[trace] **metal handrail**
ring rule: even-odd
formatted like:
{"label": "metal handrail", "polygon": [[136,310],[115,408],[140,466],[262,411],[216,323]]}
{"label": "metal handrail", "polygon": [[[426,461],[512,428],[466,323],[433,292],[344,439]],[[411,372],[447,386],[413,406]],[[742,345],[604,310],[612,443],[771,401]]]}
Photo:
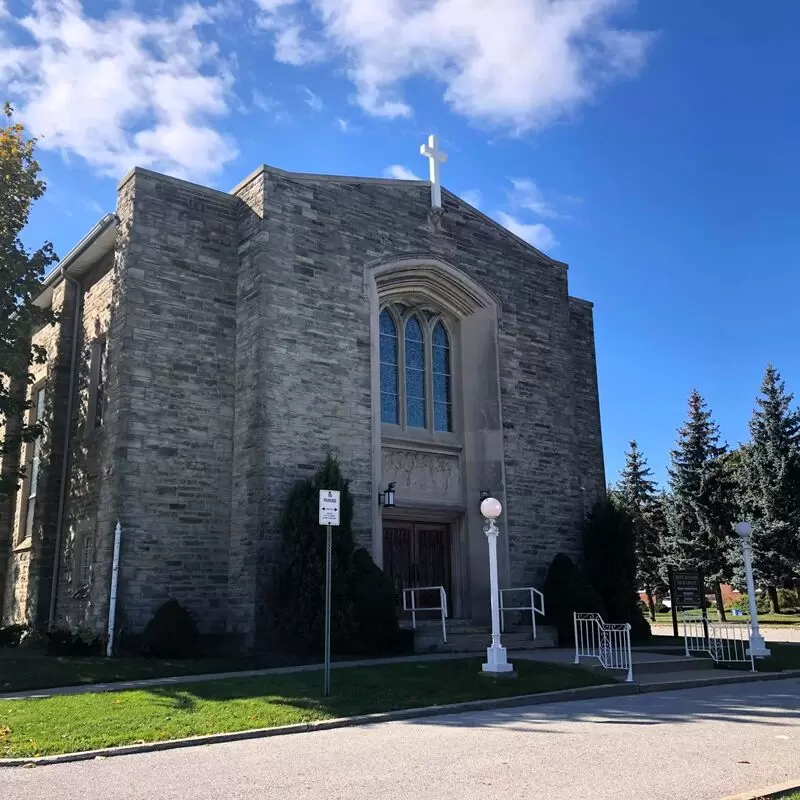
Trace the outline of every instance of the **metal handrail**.
{"label": "metal handrail", "polygon": [[[403,611],[410,611],[412,616],[412,628],[416,630],[416,616],[417,612],[426,611],[440,611],[441,618],[443,643],[447,644],[446,623],[446,619],[448,615],[448,608],[446,592],[443,586],[426,586],[424,587],[410,587],[404,588],[402,597],[403,603]],[[440,601],[439,606],[420,606],[416,605],[415,592],[432,592],[438,590]],[[411,602],[409,607],[406,596],[410,597]]]}
{"label": "metal handrail", "polygon": [[575,651],[575,665],[579,664],[581,657],[597,658],[605,669],[627,670],[626,682],[633,682],[633,668],[630,635],[631,627],[630,623],[612,624],[605,623],[598,613],[582,613],[574,612]]}
{"label": "metal handrail", "polygon": [[[534,587],[521,587],[517,588],[500,589],[500,602],[501,632],[504,632],[505,628],[504,613],[507,611],[530,611],[531,615],[533,639],[537,639],[536,614],[545,615],[544,596],[539,590]],[[513,592],[528,592],[530,596],[530,605],[526,606],[506,606],[504,600],[504,594]],[[537,596],[540,600],[540,606],[537,607],[536,602]]]}
{"label": "metal handrail", "polygon": [[714,662],[750,663],[751,671],[755,671],[754,657],[748,652],[750,643],[749,625],[710,621],[705,613],[690,612],[682,611],[682,618],[685,652],[687,658],[693,652],[707,652]]}

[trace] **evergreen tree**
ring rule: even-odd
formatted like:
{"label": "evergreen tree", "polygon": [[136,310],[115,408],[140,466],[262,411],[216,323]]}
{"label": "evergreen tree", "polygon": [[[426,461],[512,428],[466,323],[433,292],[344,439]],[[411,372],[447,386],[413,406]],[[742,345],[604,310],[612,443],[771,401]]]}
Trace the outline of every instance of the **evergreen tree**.
{"label": "evergreen tree", "polygon": [[282,647],[289,652],[306,655],[321,654],[324,640],[326,529],[318,524],[319,490],[329,489],[341,491],[340,524],[332,529],[332,598],[331,643],[333,651],[354,653],[393,654],[403,643],[398,624],[394,587],[386,574],[376,566],[366,549],[355,550],[352,528],[354,500],[347,480],[343,477],[338,461],[330,455],[314,477],[300,482],[291,490],[281,522],[282,537],[280,563],[270,608],[276,632]]}
{"label": "evergreen tree", "polygon": [[637,588],[634,523],[626,508],[610,497],[596,503],[587,518],[584,530],[584,569],[586,577],[599,596],[607,615],[606,621],[614,623],[629,622],[632,626],[632,637],[637,640],[649,637],[650,629],[643,617],[639,605]]}
{"label": "evergreen tree", "polygon": [[632,439],[626,457],[626,462],[612,495],[615,500],[627,513],[632,521],[636,564],[636,579],[639,587],[644,587],[651,619],[655,621],[654,591],[662,583],[660,573],[662,558],[663,514],[656,491],[656,485],[652,478],[652,473],[647,464],[647,460],[639,449],[636,441]]}
{"label": "evergreen tree", "polygon": [[312,479],[299,482],[291,490],[281,522],[281,554],[273,608],[278,636],[283,646],[289,651],[301,654],[314,654],[322,652],[324,636],[324,604],[326,549],[326,529],[318,524],[318,492],[323,489],[339,490],[341,494],[340,525],[333,531],[332,586],[332,621],[331,628],[332,648],[340,650],[347,649],[353,634],[353,614],[350,605],[349,590],[353,568],[354,543],[352,534],[353,500],[348,481],[344,479],[337,460],[330,455]]}
{"label": "evergreen tree", "polygon": [[745,516],[753,523],[753,552],[754,568],[759,582],[767,588],[774,614],[780,611],[777,588],[790,586],[800,573],[800,410],[791,407],[794,395],[788,393],[777,369],[771,364],[766,367],[756,408],[750,421],[751,440],[744,452],[740,469],[741,501]]}
{"label": "evergreen tree", "polygon": [[719,443],[719,430],[699,393],[694,389],[690,395],[688,419],[680,429],[676,448],[672,451],[669,472],[670,491],[666,506],[667,536],[667,551],[670,561],[679,567],[701,569],[706,579],[714,584],[719,612],[724,621],[725,615],[719,583],[730,580],[735,550],[733,527],[733,489],[725,473],[722,458],[728,449]]}
{"label": "evergreen tree", "polygon": [[[32,328],[54,320],[53,310],[36,308],[34,301],[40,292],[44,273],[57,259],[49,242],[32,253],[28,252],[19,238],[27,223],[32,204],[45,193],[45,184],[39,177],[40,167],[34,156],[36,139],[26,139],[23,125],[13,122],[11,107],[6,104],[0,111],[7,118],[7,124],[0,128],[0,426],[17,419],[32,405],[25,397],[24,387],[31,382],[30,367],[32,363],[45,363],[44,348],[30,348],[28,338]],[[33,441],[43,433],[40,424],[30,425],[24,423],[7,427],[5,440],[0,442],[0,462],[5,454],[17,452],[21,443]],[[0,475],[0,497],[15,492],[22,474],[20,470],[15,474]]]}

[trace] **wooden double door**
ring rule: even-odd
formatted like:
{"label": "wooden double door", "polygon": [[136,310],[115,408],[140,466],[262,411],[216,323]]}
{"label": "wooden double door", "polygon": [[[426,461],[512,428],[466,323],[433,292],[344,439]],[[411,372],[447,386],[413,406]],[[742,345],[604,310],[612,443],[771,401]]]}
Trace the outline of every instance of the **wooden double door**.
{"label": "wooden double door", "polygon": [[383,560],[384,570],[393,581],[399,604],[402,599],[402,590],[406,588],[432,586],[444,586],[449,600],[452,596],[451,563],[451,532],[449,524],[408,522],[392,520],[384,522],[383,531]]}

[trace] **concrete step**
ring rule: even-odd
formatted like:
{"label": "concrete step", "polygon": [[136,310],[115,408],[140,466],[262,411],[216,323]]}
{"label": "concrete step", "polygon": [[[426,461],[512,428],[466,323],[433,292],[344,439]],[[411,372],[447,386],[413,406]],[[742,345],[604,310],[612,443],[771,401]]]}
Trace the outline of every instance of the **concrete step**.
{"label": "concrete step", "polygon": [[[491,637],[488,628],[469,625],[447,624],[447,643],[442,642],[441,625],[430,626],[418,624],[415,634],[415,653],[444,652],[483,652],[490,645]],[[534,641],[530,628],[507,629],[502,638],[502,643],[509,651],[520,650],[529,650],[556,647],[556,629],[541,625],[537,630],[537,637]]]}
{"label": "concrete step", "polygon": [[663,660],[637,661],[634,653],[634,672],[638,676],[672,673],[707,671],[713,667],[711,659],[687,657],[685,656],[679,657],[665,656]]}

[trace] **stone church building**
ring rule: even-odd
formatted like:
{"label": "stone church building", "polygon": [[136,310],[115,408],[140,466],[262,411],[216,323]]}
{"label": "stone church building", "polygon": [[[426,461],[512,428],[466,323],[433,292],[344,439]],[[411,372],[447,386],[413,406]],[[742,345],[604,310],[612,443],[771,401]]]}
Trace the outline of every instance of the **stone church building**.
{"label": "stone church building", "polygon": [[[567,264],[552,260],[445,189],[440,207],[432,206],[431,183],[292,173],[264,165],[227,193],[137,168],[120,183],[116,213],[105,216],[48,277],[38,303],[53,305],[60,322],[32,334],[49,356],[25,390],[33,401],[30,417],[45,422],[46,435],[3,461],[2,470],[24,463],[28,475],[16,497],[0,502],[0,620],[83,624],[104,633],[108,622],[114,528],[121,523],[118,621],[127,630],[141,630],[160,603],[173,596],[198,615],[202,632],[235,636],[245,645],[257,641],[267,588],[279,549],[278,521],[291,486],[314,472],[330,450],[338,457],[355,495],[354,535],[399,586],[444,585],[453,618],[485,622],[489,610],[487,548],[479,507],[483,490],[501,499],[501,586],[541,586],[549,563],[559,550],[578,556],[583,515],[605,489],[591,303],[568,296]],[[386,508],[378,499],[390,482],[396,483],[396,507]]]}

